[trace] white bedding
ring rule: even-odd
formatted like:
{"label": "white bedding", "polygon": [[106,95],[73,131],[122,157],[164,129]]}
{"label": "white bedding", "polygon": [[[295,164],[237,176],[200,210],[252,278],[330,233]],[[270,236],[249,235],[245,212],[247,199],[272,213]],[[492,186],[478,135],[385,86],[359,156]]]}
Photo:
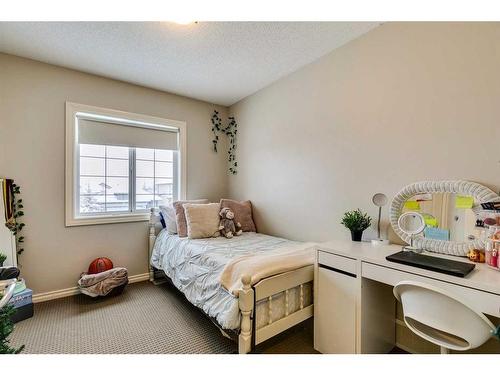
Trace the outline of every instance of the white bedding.
{"label": "white bedding", "polygon": [[240,236],[227,239],[223,237],[206,239],[196,239],[180,238],[176,235],[170,235],[166,230],[162,230],[156,240],[151,259],[151,263],[155,268],[163,270],[176,286],[192,304],[202,309],[205,313],[214,318],[224,329],[238,329],[240,324],[240,317],[237,298],[221,286],[220,279],[226,265],[236,258],[251,254],[265,253],[279,248],[287,249],[291,246],[296,246],[301,243],[257,233],[245,232]]}

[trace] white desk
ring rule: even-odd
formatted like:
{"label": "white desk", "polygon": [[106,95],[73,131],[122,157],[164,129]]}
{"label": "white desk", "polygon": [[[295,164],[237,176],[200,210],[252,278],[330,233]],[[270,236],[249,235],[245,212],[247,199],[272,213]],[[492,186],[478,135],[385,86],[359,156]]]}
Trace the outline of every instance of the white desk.
{"label": "white desk", "polygon": [[[315,349],[323,353],[388,353],[395,345],[395,317],[396,301],[392,293],[392,287],[399,282],[405,280],[419,281],[436,286],[448,292],[450,296],[456,296],[478,310],[490,315],[500,317],[500,272],[489,268],[484,264],[476,264],[476,268],[466,278],[461,278],[387,261],[385,256],[401,251],[401,246],[393,245],[375,247],[369,243],[345,241],[332,241],[318,245],[316,249],[315,276],[315,328],[314,343]],[[430,255],[465,261],[467,259],[429,253]],[[449,318],[453,318],[452,311]]]}

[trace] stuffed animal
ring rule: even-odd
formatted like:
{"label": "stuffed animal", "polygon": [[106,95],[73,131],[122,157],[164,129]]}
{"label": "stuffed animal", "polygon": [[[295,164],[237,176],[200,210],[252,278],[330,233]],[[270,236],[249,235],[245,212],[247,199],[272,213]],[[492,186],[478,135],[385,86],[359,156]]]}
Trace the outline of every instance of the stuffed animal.
{"label": "stuffed animal", "polygon": [[467,254],[467,257],[472,261],[478,263],[484,263],[485,261],[485,255],[484,251],[475,249],[471,249]]}
{"label": "stuffed animal", "polygon": [[239,222],[235,222],[234,217],[234,212],[227,207],[221,209],[219,214],[221,218],[220,221],[219,228],[221,235],[227,238],[231,238],[234,236],[238,236],[242,234],[241,225]]}

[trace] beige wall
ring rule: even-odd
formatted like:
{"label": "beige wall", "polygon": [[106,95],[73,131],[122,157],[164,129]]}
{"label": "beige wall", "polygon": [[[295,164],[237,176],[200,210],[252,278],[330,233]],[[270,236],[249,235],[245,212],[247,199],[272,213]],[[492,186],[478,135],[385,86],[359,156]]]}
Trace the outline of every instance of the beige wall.
{"label": "beige wall", "polygon": [[424,179],[466,179],[480,182],[498,191],[500,181],[500,23],[387,23],[234,105],[229,109],[239,122],[238,155],[239,174],[229,178],[231,197],[253,200],[258,230],[295,239],[322,241],[333,238],[349,238],[349,232],[339,224],[343,212],[359,207],[375,218],[377,211],[370,201],[373,193],[382,192],[391,197],[406,184]]}
{"label": "beige wall", "polygon": [[[155,116],[187,122],[188,145],[187,166],[187,195],[191,198],[205,197],[218,201],[226,192],[226,166],[224,153],[214,154],[211,149],[210,119],[214,106],[210,104],[117,81],[78,72],[0,53],[0,176],[12,177],[22,188],[22,195],[25,205],[26,239],[25,252],[21,257],[22,273],[35,293],[47,292],[75,286],[80,273],[85,270],[91,260],[98,256],[108,256],[118,265],[127,267],[131,276],[147,272],[147,224],[143,222],[65,228],[64,223],[64,169],[65,101],[69,101]],[[216,107],[225,116],[226,108]]]}

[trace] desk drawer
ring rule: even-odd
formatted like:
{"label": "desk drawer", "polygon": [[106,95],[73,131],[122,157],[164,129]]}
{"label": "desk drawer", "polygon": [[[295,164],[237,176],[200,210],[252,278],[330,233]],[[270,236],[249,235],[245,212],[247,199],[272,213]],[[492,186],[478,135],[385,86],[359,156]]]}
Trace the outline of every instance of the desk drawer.
{"label": "desk drawer", "polygon": [[500,317],[500,296],[495,294],[455,284],[438,280],[432,278],[401,271],[394,269],[365,262],[362,262],[362,268],[361,273],[363,277],[393,286],[402,281],[416,281],[435,286],[450,293],[450,297],[455,297],[465,302],[470,306],[477,310],[490,315]]}
{"label": "desk drawer", "polygon": [[354,259],[342,256],[336,255],[321,251],[319,251],[318,262],[320,265],[324,265],[353,275],[353,276],[357,276],[356,267],[356,260]]}

